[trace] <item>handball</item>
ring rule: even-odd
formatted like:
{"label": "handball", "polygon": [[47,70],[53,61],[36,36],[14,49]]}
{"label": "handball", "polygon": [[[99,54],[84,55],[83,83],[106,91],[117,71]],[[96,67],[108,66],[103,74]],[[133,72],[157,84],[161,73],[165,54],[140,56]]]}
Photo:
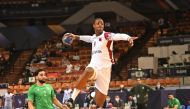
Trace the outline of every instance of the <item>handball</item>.
{"label": "handball", "polygon": [[73,40],[73,35],[72,37],[71,33],[68,33],[64,34],[64,35],[62,39],[63,44],[71,46],[70,45],[72,44]]}

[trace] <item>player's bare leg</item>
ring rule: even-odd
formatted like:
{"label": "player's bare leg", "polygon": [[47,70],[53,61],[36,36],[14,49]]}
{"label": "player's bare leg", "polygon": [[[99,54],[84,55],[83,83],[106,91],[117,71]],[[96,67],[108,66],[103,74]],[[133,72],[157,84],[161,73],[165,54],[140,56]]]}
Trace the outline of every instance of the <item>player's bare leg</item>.
{"label": "player's bare leg", "polygon": [[103,94],[97,89],[96,92],[95,98],[96,104],[98,107],[102,107],[104,103],[104,102],[106,99],[107,95]]}
{"label": "player's bare leg", "polygon": [[85,88],[86,86],[86,84],[90,77],[92,77],[92,76],[94,73],[94,69],[90,67],[87,67],[84,72],[77,81],[76,88],[80,90]]}
{"label": "player's bare leg", "polygon": [[70,106],[68,107],[74,107],[72,106],[73,104],[73,103],[80,92],[80,90],[84,89],[86,86],[86,84],[90,77],[92,77],[94,74],[95,73],[93,68],[89,67],[87,67],[82,75],[81,75],[77,81],[76,85],[72,94],[71,99],[70,98],[66,104]]}

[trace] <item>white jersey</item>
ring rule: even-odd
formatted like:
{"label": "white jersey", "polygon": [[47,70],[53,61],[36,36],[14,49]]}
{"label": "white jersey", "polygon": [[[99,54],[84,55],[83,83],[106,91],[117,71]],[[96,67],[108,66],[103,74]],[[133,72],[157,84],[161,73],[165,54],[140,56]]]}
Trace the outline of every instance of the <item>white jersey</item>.
{"label": "white jersey", "polygon": [[64,92],[63,101],[61,102],[65,103],[70,97],[71,99],[71,93],[72,95],[71,91],[72,93],[72,89],[68,89],[64,90]]}
{"label": "white jersey", "polygon": [[5,100],[4,105],[7,106],[11,106],[12,108],[13,98],[13,94],[11,92],[10,94],[6,93],[4,96],[4,102]]}
{"label": "white jersey", "polygon": [[87,42],[92,43],[92,47],[91,58],[90,64],[91,64],[96,67],[101,69],[102,68],[109,67],[114,63],[113,52],[112,53],[113,49],[113,41],[125,40],[128,41],[130,37],[130,36],[126,34],[114,33],[107,32],[103,31],[103,32],[100,36],[96,36],[95,34],[92,36],[79,36],[80,38],[80,40]]}

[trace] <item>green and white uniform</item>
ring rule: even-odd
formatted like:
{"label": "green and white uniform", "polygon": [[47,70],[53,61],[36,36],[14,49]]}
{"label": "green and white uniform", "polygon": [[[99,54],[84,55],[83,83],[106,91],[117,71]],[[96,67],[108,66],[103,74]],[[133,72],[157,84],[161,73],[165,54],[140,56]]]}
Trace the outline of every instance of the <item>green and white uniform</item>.
{"label": "green and white uniform", "polygon": [[169,108],[174,108],[175,105],[178,105],[178,108],[176,109],[181,109],[181,105],[178,99],[176,98],[175,98],[171,100],[168,100],[168,104]]}
{"label": "green and white uniform", "polygon": [[39,86],[36,84],[35,84],[31,86],[28,93],[28,100],[31,100],[33,103],[36,109],[54,109],[53,102],[53,98],[56,96],[53,89],[51,85],[47,84],[42,85],[44,86]]}

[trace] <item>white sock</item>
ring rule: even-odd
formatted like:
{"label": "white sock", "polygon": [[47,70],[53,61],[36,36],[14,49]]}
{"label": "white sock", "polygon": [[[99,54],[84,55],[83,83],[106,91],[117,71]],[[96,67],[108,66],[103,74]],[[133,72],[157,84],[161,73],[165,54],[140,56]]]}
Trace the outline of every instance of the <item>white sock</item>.
{"label": "white sock", "polygon": [[80,92],[80,90],[75,88],[74,89],[74,90],[71,97],[73,100],[74,102],[76,98]]}

